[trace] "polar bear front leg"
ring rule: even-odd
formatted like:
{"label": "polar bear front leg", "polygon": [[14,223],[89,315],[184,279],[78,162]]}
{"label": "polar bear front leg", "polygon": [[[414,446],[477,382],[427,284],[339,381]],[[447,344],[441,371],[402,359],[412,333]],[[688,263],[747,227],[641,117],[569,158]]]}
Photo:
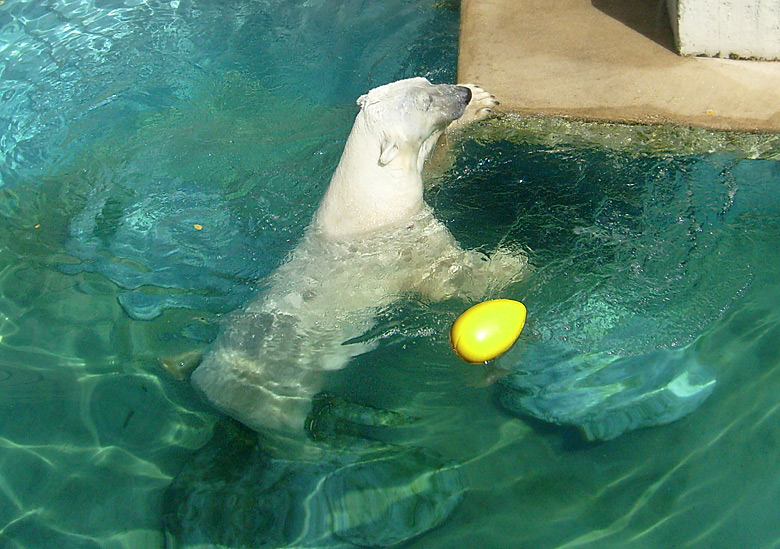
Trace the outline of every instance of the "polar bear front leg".
{"label": "polar bear front leg", "polygon": [[420,295],[432,301],[440,301],[455,297],[471,301],[482,299],[499,291],[508,285],[520,280],[527,275],[528,264],[526,255],[521,252],[499,249],[487,255],[476,250],[462,249],[447,228],[439,221],[434,219],[432,223],[424,228],[425,236],[425,248],[414,255],[419,266],[412,271],[424,274],[412,284]]}
{"label": "polar bear front leg", "polygon": [[418,286],[418,291],[423,297],[432,301],[442,301],[447,299],[456,298],[471,302],[493,297],[506,287],[521,280],[527,276],[529,267],[525,255],[502,250],[497,250],[488,255],[475,250],[465,250],[459,249],[457,253],[435,265]]}

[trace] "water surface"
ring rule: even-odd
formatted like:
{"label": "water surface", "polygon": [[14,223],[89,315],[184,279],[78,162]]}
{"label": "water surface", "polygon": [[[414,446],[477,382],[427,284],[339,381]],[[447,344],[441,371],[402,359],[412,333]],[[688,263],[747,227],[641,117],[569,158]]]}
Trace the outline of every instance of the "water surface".
{"label": "water surface", "polygon": [[[361,94],[374,85],[415,74],[446,83],[455,80],[457,12],[450,3],[414,2],[155,1],[5,1],[0,7],[1,93],[0,179],[0,544],[12,547],[163,547],[163,494],[181,469],[210,440],[220,416],[181,382],[159,367],[160,358],[207,347],[223,315],[244,303],[302,235],[339,156]],[[446,343],[449,324],[467,304],[405,301],[385,312],[373,334],[379,346],[331,378],[329,389],[353,400],[422,419],[416,428],[397,437],[402,443],[432,450],[460,465],[468,490],[448,521],[408,544],[419,547],[483,546],[773,547],[780,543],[777,475],[780,356],[780,234],[779,165],[774,154],[743,154],[744,147],[707,145],[740,140],[719,135],[695,143],[670,131],[662,148],[648,129],[576,130],[589,138],[575,139],[559,128],[540,134],[502,131],[525,122],[506,117],[455,145],[451,166],[439,175],[427,198],[462,244],[489,252],[500,246],[527,252],[535,272],[500,295],[525,301],[530,319],[520,342],[498,365],[517,372],[562,353],[565,359],[643,357],[658,351],[688,351],[716,380],[710,395],[689,414],[667,425],[627,431],[608,441],[587,441],[576,425],[548,423],[502,405],[511,377],[484,388],[486,370],[459,364]]]}

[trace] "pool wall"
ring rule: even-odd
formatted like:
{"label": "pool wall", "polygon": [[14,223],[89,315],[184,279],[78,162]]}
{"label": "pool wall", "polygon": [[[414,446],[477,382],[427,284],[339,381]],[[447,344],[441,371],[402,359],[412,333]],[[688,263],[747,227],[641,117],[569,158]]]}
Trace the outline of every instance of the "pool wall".
{"label": "pool wall", "polygon": [[667,11],[663,2],[640,0],[633,2],[608,2],[604,0],[562,0],[553,4],[540,0],[530,0],[519,3],[508,0],[463,0],[461,16],[458,80],[478,82],[497,95],[505,111],[523,114],[559,116],[578,119],[636,123],[668,123],[727,130],[774,132],[780,131],[780,63],[768,61],[748,61],[714,58],[685,57],[678,54]]}

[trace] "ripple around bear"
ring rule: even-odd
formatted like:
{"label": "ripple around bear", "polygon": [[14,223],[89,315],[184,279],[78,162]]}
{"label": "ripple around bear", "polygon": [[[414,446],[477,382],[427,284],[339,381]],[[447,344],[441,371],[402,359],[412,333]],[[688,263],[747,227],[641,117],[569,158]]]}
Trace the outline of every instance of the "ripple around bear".
{"label": "ripple around bear", "polygon": [[342,156],[311,225],[286,262],[269,277],[267,289],[228,322],[209,353],[192,375],[192,382],[216,407],[274,440],[297,444],[306,442],[304,422],[311,409],[312,397],[321,390],[326,371],[344,368],[350,358],[368,350],[369,345],[344,343],[366,332],[375,321],[377,310],[412,292],[434,301],[454,297],[475,299],[520,277],[525,265],[525,257],[497,252],[489,258],[479,252],[463,250],[423,200],[422,166],[447,126],[456,126],[486,117],[497,103],[491,94],[475,86],[433,85],[423,78],[410,78],[376,88],[358,99],[359,111]]}

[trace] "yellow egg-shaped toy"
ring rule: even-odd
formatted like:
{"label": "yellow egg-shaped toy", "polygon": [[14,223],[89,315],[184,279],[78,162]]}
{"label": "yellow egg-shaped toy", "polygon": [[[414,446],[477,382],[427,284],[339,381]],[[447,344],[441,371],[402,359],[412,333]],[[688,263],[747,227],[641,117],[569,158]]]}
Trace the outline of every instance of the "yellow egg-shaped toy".
{"label": "yellow egg-shaped toy", "polygon": [[496,299],[483,302],[473,306],[461,314],[452,325],[450,332],[450,344],[457,355],[464,361],[475,364],[490,361],[507,351],[515,342],[523,329],[526,317],[526,307],[518,301],[507,299]]}

